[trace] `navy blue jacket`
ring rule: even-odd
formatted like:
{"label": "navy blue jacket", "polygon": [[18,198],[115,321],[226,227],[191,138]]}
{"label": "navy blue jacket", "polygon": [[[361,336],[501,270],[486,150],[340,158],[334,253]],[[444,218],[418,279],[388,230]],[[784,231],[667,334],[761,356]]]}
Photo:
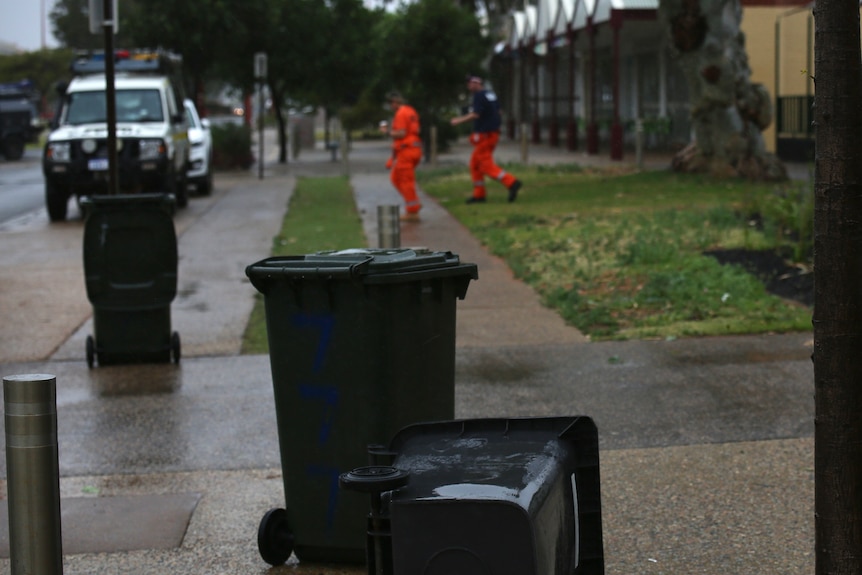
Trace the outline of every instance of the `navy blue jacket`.
{"label": "navy blue jacket", "polygon": [[489,90],[483,90],[474,93],[472,102],[471,111],[479,115],[473,122],[473,131],[481,133],[496,132],[500,131],[501,122],[501,118],[499,102],[495,93]]}

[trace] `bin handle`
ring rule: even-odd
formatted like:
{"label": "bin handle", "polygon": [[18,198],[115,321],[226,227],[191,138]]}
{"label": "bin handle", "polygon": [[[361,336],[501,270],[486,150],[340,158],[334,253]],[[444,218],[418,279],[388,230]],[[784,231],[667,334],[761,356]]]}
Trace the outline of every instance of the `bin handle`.
{"label": "bin handle", "polygon": [[349,262],[327,261],[307,261],[301,256],[287,256],[289,257],[276,258],[280,261],[284,261],[286,265],[276,265],[272,259],[248,266],[246,272],[249,277],[262,277],[275,278],[279,277],[298,278],[351,279],[363,274],[363,272],[373,260],[373,256],[368,256],[360,261]]}

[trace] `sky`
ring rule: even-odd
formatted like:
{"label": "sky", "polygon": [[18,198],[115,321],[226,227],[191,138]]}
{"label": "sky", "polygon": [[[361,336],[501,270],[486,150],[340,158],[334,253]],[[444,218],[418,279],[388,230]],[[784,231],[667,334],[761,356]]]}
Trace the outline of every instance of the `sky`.
{"label": "sky", "polygon": [[43,6],[45,20],[44,27],[45,43],[48,48],[53,48],[57,46],[57,42],[51,33],[48,16],[55,0],[0,0],[0,42],[15,44],[21,49],[28,51],[39,50],[42,46],[43,27],[41,21]]}

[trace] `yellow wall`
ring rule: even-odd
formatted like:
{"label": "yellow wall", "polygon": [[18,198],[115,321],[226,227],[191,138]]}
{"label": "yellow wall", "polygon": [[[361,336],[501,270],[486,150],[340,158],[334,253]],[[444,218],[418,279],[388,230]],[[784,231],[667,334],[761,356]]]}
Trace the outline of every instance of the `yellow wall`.
{"label": "yellow wall", "polygon": [[[814,91],[808,74],[813,75],[813,48],[813,37],[808,41],[808,28],[814,26],[809,21],[811,10],[803,6],[795,8],[786,6],[774,7],[748,6],[744,8],[741,27],[745,37],[752,82],[763,84],[769,93],[775,106],[776,96],[805,95]],[[765,144],[769,151],[775,152],[775,121],[763,133]],[[778,65],[780,69],[778,89],[776,91],[776,45],[779,51]]]}

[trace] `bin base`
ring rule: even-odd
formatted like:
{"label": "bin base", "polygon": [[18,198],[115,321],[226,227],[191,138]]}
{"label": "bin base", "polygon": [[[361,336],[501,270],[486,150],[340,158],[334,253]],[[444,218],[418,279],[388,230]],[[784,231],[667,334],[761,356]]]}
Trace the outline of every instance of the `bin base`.
{"label": "bin base", "polygon": [[87,361],[91,368],[96,363],[102,366],[129,363],[180,363],[180,340],[178,332],[171,332],[170,307],[156,309],[130,310],[110,310],[95,308],[93,316],[95,338],[89,337],[87,343]]}
{"label": "bin base", "polygon": [[311,546],[298,546],[293,550],[300,562],[311,563],[335,563],[359,565],[365,564],[367,560],[365,548],[360,549],[354,548]]}

